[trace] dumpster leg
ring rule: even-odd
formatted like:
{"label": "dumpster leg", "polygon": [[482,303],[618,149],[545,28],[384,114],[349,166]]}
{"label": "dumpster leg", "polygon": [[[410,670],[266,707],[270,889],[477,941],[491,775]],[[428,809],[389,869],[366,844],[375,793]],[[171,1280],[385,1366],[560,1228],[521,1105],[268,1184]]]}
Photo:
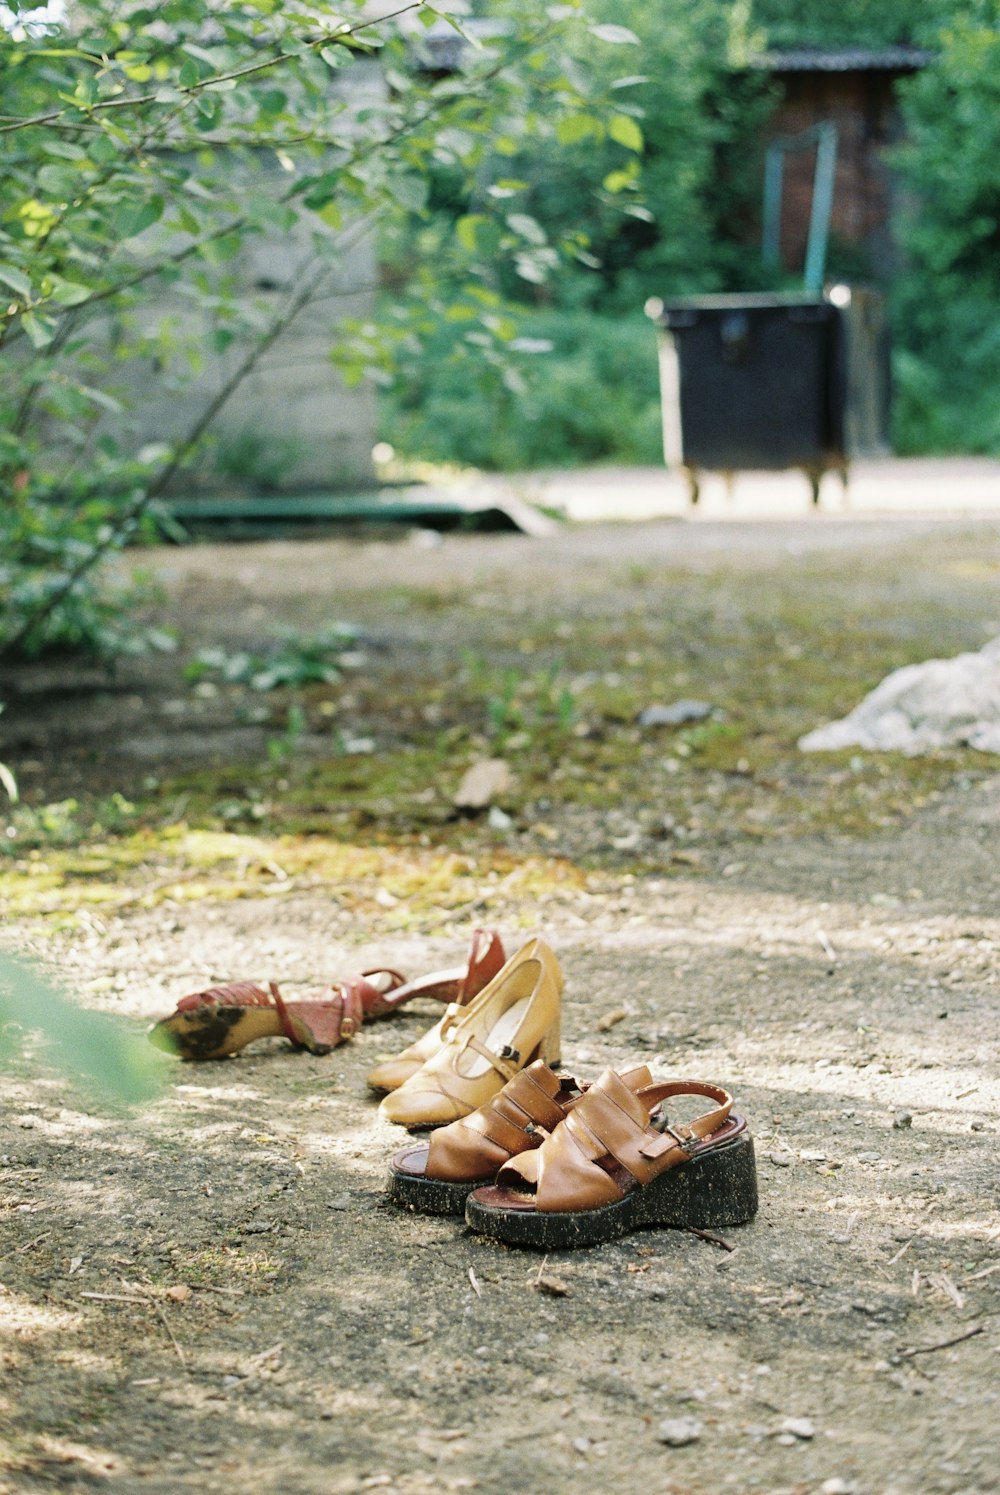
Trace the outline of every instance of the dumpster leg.
{"label": "dumpster leg", "polygon": [[811,493],[811,499],[813,506],[818,506],[820,497],[820,484],[823,470],[819,468],[806,468],[804,471],[810,485]]}
{"label": "dumpster leg", "polygon": [[697,470],[693,467],[685,466],[683,472],[687,483],[689,500],[693,507],[698,504],[700,496],[700,484]]}

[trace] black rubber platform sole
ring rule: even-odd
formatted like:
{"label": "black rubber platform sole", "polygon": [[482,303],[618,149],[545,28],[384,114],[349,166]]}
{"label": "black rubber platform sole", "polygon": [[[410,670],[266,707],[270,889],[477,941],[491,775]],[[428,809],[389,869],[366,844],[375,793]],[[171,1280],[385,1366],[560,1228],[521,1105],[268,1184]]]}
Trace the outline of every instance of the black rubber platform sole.
{"label": "black rubber platform sole", "polygon": [[431,1179],[410,1175],[390,1169],[388,1177],[387,1198],[393,1205],[411,1212],[434,1215],[463,1217],[470,1193],[477,1187],[492,1182],[492,1178],[459,1182]]}
{"label": "black rubber platform sole", "polygon": [[486,1207],[470,1196],[466,1205],[466,1221],[471,1230],[507,1245],[549,1250],[594,1246],[640,1229],[662,1227],[710,1229],[746,1224],[758,1211],[758,1193],[754,1149],[751,1137],[745,1133],[728,1144],[704,1152],[611,1204],[591,1210],[572,1212],[509,1210]]}

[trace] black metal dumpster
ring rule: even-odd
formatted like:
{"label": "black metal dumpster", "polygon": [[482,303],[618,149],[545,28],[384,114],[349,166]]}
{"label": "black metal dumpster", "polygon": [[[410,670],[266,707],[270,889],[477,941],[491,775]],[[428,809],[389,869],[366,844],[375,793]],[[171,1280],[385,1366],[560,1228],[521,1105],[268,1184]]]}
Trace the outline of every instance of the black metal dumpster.
{"label": "black metal dumpster", "polygon": [[645,310],[660,330],[660,370],[666,464],[685,470],[693,503],[698,498],[700,472],[801,468],[809,478],[815,503],[823,473],[833,469],[846,481],[850,461],[856,457],[882,455],[888,450],[889,369],[884,299],[876,292],[836,285],[823,295],[721,295],[648,302]]}

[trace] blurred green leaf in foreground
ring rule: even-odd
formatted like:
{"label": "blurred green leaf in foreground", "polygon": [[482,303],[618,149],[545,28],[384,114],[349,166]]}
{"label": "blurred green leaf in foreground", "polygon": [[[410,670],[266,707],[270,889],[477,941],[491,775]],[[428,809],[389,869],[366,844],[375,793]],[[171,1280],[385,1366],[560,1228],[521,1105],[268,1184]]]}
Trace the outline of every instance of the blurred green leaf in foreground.
{"label": "blurred green leaf in foreground", "polygon": [[112,1017],[79,1007],[56,989],[34,965],[0,950],[0,1065],[10,1059],[28,1033],[40,1033],[45,1041],[45,1057],[74,1081],[82,1082],[90,1092],[106,1101],[132,1103],[153,1099],[161,1086],[162,1063],[139,1035],[130,1032]]}

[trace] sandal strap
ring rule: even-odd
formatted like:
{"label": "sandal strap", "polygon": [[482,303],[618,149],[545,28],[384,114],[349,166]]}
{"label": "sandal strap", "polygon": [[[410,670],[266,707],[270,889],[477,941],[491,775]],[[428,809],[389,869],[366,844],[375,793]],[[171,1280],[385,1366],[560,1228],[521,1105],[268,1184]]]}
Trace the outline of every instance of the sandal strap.
{"label": "sandal strap", "polygon": [[[732,1105],[732,1096],[721,1087],[698,1081],[671,1081],[647,1087],[641,1094],[644,1101],[653,1104],[649,1121],[659,1135],[648,1139],[640,1149],[641,1156],[651,1159],[660,1158],[678,1146],[689,1157],[697,1144],[713,1134],[724,1124],[730,1113]],[[662,1105],[664,1100],[681,1095],[699,1095],[715,1101],[715,1107],[688,1123],[670,1125]]]}
{"label": "sandal strap", "polygon": [[372,994],[377,998],[381,997],[381,993],[362,976],[343,980],[338,985],[337,993],[341,1006],[340,1023],[338,1033],[338,1042],[351,1037],[362,1025],[371,1006]]}
{"label": "sandal strap", "polygon": [[[345,981],[338,982],[336,987],[341,988],[350,983],[361,983],[361,992],[364,1015],[369,1017],[380,1016],[392,1010],[398,1005],[402,1005],[401,1001],[393,1002],[391,999],[394,993],[406,987],[406,977],[392,968],[384,967],[377,967],[363,971],[359,977],[349,978]],[[389,985],[385,987],[374,985],[369,978],[387,975],[390,979]]]}
{"label": "sandal strap", "polygon": [[[615,1202],[638,1185],[646,1184],[663,1172],[686,1161],[701,1140],[713,1134],[726,1121],[732,1102],[726,1090],[700,1082],[672,1081],[646,1087],[636,1095],[613,1071],[608,1070],[583,1096],[537,1154],[537,1209],[544,1210],[580,1211]],[[666,1130],[668,1123],[650,1119],[665,1098],[689,1094],[703,1095],[715,1101],[715,1107],[692,1122]]]}
{"label": "sandal strap", "polygon": [[490,1050],[472,1031],[467,1031],[462,1037],[455,1040],[456,1047],[459,1052],[470,1049],[482,1057],[508,1082],[518,1074],[520,1054],[518,1050],[506,1045],[498,1051]]}
{"label": "sandal strap", "polygon": [[253,983],[240,982],[214,987],[182,997],[176,1004],[176,1011],[190,1011],[205,1006],[237,1007],[262,1006],[267,1007],[273,1005],[268,992]]}
{"label": "sandal strap", "polygon": [[526,1069],[517,1073],[488,1103],[470,1116],[453,1124],[475,1131],[485,1140],[504,1148],[508,1155],[523,1150],[526,1137],[532,1139],[528,1145],[539,1145],[544,1133],[552,1131],[567,1115],[567,1106],[556,1098],[561,1093],[573,1094],[580,1090],[574,1080],[558,1076],[541,1060],[536,1060]]}
{"label": "sandal strap", "polygon": [[563,1094],[571,1104],[580,1088],[570,1077],[556,1075],[542,1060],[536,1060],[526,1069],[519,1072],[479,1110],[434,1132],[429,1140],[426,1176],[438,1179],[466,1180],[488,1177],[510,1158],[538,1146],[567,1113],[567,1104],[556,1098]]}
{"label": "sandal strap", "polygon": [[476,929],[473,933],[468,962],[464,967],[436,972],[408,981],[399,973],[388,968],[376,968],[362,973],[362,979],[387,974],[391,977],[391,985],[385,989],[373,987],[365,995],[365,1016],[369,1018],[385,1016],[415,997],[429,997],[463,1006],[472,1000],[505,964],[505,954],[499,934],[494,930]]}
{"label": "sandal strap", "polygon": [[297,1037],[290,1015],[276,983],[272,981],[269,985],[269,991],[274,1006],[284,1035],[290,1042],[295,1049],[305,1047]]}
{"label": "sandal strap", "polygon": [[472,935],[469,959],[465,975],[455,999],[460,1007],[468,1004],[504,966],[507,958],[501,938],[496,930],[475,928]]}

